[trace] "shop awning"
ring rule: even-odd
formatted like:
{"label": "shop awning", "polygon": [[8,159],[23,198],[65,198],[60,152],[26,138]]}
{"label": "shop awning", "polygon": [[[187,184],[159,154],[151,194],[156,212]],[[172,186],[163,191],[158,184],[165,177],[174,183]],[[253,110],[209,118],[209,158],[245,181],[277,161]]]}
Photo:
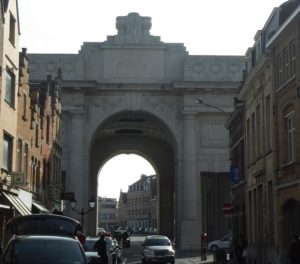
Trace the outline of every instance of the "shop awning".
{"label": "shop awning", "polygon": [[32,202],[32,205],[36,207],[40,212],[48,213],[52,212],[50,210],[41,204],[36,202]]}
{"label": "shop awning", "polygon": [[3,194],[13,206],[21,215],[30,215],[31,213],[31,209],[30,211],[18,196],[14,195],[4,192],[2,192]]}

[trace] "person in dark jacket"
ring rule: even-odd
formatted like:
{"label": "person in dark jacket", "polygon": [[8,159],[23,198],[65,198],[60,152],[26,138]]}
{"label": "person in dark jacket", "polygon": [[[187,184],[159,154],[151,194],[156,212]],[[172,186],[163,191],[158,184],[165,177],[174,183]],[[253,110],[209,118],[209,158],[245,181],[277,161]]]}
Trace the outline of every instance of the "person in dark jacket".
{"label": "person in dark jacket", "polygon": [[237,264],[245,264],[246,262],[247,252],[248,242],[242,234],[240,234],[237,238],[234,244],[234,253],[235,259]]}
{"label": "person in dark jacket", "polygon": [[107,247],[107,245],[105,239],[105,235],[103,234],[101,234],[100,239],[97,240],[94,246],[94,249],[97,250],[98,254],[100,257],[102,264],[108,264]]}
{"label": "person in dark jacket", "polygon": [[300,236],[298,235],[296,235],[293,240],[290,247],[288,257],[290,258],[291,264],[299,264],[300,262]]}

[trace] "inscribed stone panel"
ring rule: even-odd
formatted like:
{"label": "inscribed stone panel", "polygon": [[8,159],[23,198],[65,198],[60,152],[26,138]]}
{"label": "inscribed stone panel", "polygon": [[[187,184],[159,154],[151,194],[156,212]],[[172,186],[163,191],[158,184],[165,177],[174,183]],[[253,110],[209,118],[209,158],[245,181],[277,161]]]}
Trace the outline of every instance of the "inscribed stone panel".
{"label": "inscribed stone panel", "polygon": [[164,64],[165,58],[163,50],[143,50],[145,49],[137,50],[138,49],[126,50],[122,49],[120,50],[112,49],[108,49],[104,51],[104,80],[113,82],[115,81],[132,82],[136,83],[141,81],[146,82],[161,82],[164,78]]}

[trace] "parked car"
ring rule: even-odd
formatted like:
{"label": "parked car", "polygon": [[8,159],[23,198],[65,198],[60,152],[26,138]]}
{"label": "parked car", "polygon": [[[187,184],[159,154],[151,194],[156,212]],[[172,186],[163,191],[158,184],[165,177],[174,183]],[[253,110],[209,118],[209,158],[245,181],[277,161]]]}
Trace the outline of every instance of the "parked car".
{"label": "parked car", "polygon": [[79,240],[71,237],[43,235],[16,235],[11,238],[6,247],[1,257],[1,264],[21,263],[40,264],[44,264],[69,263],[78,263],[87,264],[88,260],[85,255],[84,250]]}
{"label": "parked car", "polygon": [[142,245],[142,253],[141,255],[142,263],[145,264],[156,262],[162,262],[164,263],[169,262],[172,264],[176,263],[175,262],[175,251],[173,247],[173,245],[168,237],[160,235],[149,235],[151,236],[146,236],[143,244]]}
{"label": "parked car", "polygon": [[29,234],[34,235],[32,234],[47,235],[56,235],[74,237],[80,231],[82,231],[82,227],[79,221],[69,217],[60,215],[50,214],[33,214],[31,215],[21,216],[10,219],[7,223],[6,228],[6,235],[12,236],[13,235],[25,235]]}
{"label": "parked car", "polygon": [[[115,240],[108,236],[107,237],[106,235],[105,240],[107,244],[108,254],[108,264],[120,264],[123,260],[123,256],[122,247]],[[89,236],[86,238],[85,245],[85,253],[89,261],[89,263],[100,264],[101,260],[98,254],[97,250],[93,249],[96,242],[99,238],[98,236]]]}
{"label": "parked car", "polygon": [[231,234],[227,234],[225,235],[219,239],[211,241],[207,244],[208,251],[209,250],[215,252],[219,250],[224,250],[229,251],[231,249],[232,243],[232,236]]}
{"label": "parked car", "polygon": [[98,235],[102,233],[105,233],[107,231],[102,227],[98,227],[97,229],[97,233]]}
{"label": "parked car", "polygon": [[82,229],[81,224],[76,220],[72,218],[60,215],[44,214],[35,214],[33,215],[22,216],[11,219],[7,222],[6,229],[6,235],[11,234],[10,238],[2,254],[0,262],[2,264],[21,263],[40,264],[73,263],[80,263],[87,264],[88,260],[85,254],[82,244],[76,237],[77,232]]}

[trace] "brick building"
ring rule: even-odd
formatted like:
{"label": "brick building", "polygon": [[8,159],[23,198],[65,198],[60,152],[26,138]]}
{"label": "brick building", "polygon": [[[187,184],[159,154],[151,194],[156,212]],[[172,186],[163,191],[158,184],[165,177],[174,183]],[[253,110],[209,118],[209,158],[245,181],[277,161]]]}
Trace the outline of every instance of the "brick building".
{"label": "brick building", "polygon": [[254,38],[255,42],[253,46],[247,50],[246,55],[244,79],[238,97],[243,108],[234,112],[227,123],[230,132],[231,152],[231,162],[236,162],[243,168],[241,159],[236,154],[242,155],[242,152],[238,151],[238,137],[238,127],[244,127],[244,151],[245,169],[240,172],[245,174],[245,182],[239,181],[231,186],[234,192],[245,183],[245,189],[244,197],[234,197],[234,210],[243,199],[246,203],[245,218],[246,228],[245,232],[234,222],[233,228],[247,236],[249,244],[248,249],[248,263],[286,263],[289,247],[294,235],[300,233],[299,223],[300,219],[300,194],[299,187],[300,173],[298,163],[300,158],[298,133],[299,129],[299,105],[300,55],[299,51],[300,43],[300,0],[291,0],[274,9],[267,20],[262,30],[258,31]]}

